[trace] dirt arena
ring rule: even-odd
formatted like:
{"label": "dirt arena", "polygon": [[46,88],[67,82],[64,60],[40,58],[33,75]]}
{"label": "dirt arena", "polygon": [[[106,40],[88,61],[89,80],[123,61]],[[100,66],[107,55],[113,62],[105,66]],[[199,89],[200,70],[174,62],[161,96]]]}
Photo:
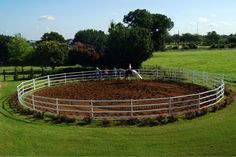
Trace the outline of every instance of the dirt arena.
{"label": "dirt arena", "polygon": [[[119,117],[144,116],[166,114],[173,114],[193,110],[198,110],[201,105],[199,107],[199,102],[198,95],[183,97],[174,97],[177,96],[188,95],[202,92],[207,90],[206,88],[197,85],[181,83],[171,82],[128,80],[108,80],[104,81],[96,81],[88,82],[68,83],[63,85],[46,88],[33,92],[34,98],[34,103],[32,100],[30,94],[26,100],[30,104],[34,104],[37,110],[70,116],[78,116],[82,117],[86,116],[90,116],[99,118],[104,117]],[[150,99],[152,98],[161,98],[159,99]],[[107,100],[116,100],[114,101],[105,101]],[[170,109],[170,100],[172,109]]]}
{"label": "dirt arena", "polygon": [[54,98],[71,99],[88,100],[119,100],[140,99],[153,98],[170,97],[191,94],[198,93],[206,90],[206,88],[197,85],[171,82],[146,81],[130,80],[131,81],[123,80],[112,80],[110,81],[96,81],[90,82],[74,83],[70,83],[59,86],[49,87],[35,92],[34,95],[47,97]]}

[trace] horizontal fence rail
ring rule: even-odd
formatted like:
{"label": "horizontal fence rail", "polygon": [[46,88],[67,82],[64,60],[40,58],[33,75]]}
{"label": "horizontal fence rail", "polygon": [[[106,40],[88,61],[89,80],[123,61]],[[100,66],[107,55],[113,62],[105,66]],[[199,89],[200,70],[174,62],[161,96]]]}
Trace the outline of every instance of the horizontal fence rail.
{"label": "horizontal fence rail", "polygon": [[45,76],[23,82],[17,86],[18,99],[21,105],[36,111],[73,116],[78,116],[82,117],[89,116],[93,118],[117,118],[140,117],[163,115],[168,115],[179,114],[191,111],[198,111],[212,106],[220,102],[224,96],[224,83],[223,78],[217,75],[214,75],[203,72],[199,72],[167,69],[137,69],[136,71],[146,80],[153,80],[174,81],[178,82],[191,83],[207,87],[209,90],[199,93],[179,96],[162,98],[119,100],[88,100],[64,99],[44,97],[35,95],[34,92],[40,89],[64,84],[72,82],[76,82],[117,79],[121,79],[125,77],[125,70],[121,69],[111,70],[105,72],[91,71],[75,72],[58,74]]}

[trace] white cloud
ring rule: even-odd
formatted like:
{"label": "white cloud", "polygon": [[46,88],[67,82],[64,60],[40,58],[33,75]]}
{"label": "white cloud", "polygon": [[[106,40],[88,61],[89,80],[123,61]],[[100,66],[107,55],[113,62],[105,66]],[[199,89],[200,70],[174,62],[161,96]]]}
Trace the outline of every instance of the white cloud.
{"label": "white cloud", "polygon": [[42,15],[44,16],[40,16],[39,19],[40,20],[52,21],[55,20],[55,17],[48,15]]}
{"label": "white cloud", "polygon": [[198,17],[198,22],[208,22],[209,20],[207,18],[203,17]]}

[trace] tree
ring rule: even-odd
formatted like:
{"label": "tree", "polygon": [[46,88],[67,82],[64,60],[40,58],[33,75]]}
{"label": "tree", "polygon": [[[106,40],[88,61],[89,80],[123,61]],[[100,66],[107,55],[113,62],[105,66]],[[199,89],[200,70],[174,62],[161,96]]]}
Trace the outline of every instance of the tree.
{"label": "tree", "polygon": [[56,32],[51,32],[49,33],[43,33],[45,34],[41,37],[41,41],[56,41],[61,43],[65,43],[66,41],[63,36]]}
{"label": "tree", "polygon": [[208,32],[206,36],[206,43],[209,45],[218,44],[220,40],[220,38],[221,38],[219,34],[218,34],[214,31],[210,32]]}
{"label": "tree", "polygon": [[33,47],[28,43],[26,39],[21,36],[20,34],[16,34],[9,42],[8,41],[7,48],[9,52],[9,63],[16,66],[21,66],[23,71],[23,66],[27,65],[28,62],[31,57],[33,51]]}
{"label": "tree", "polygon": [[115,26],[113,22],[109,31],[108,42],[108,50],[105,57],[108,65],[113,66],[127,68],[128,64],[131,63],[135,67],[139,67],[143,61],[147,59],[152,56],[153,49],[153,45],[150,33],[147,29],[138,27],[132,28],[123,27],[122,25],[116,25]]}
{"label": "tree", "polygon": [[96,51],[94,46],[86,44],[84,44],[80,42],[75,42],[71,47],[69,54],[68,64],[69,63],[71,65],[78,64],[88,66],[93,66],[98,64],[100,57],[100,56]]}
{"label": "tree", "polygon": [[91,29],[87,29],[87,30],[78,31],[75,35],[75,37],[73,41],[74,43],[77,42],[82,42],[80,43],[91,45],[95,47],[97,53],[101,54],[105,51],[107,39],[107,35],[102,31],[99,31]]}
{"label": "tree", "polygon": [[235,48],[236,46],[236,34],[230,34],[227,40],[228,44],[229,42],[229,47],[231,48]]}
{"label": "tree", "polygon": [[12,37],[3,35],[0,35],[0,65],[6,65],[8,62],[9,55],[7,45],[8,41],[9,43]]}
{"label": "tree", "polygon": [[193,35],[189,33],[185,33],[184,35],[183,33],[180,39],[181,42],[185,44],[192,43],[193,41]]}
{"label": "tree", "polygon": [[172,42],[173,40],[174,44],[179,45],[181,36],[178,34],[174,34],[172,37]]}
{"label": "tree", "polygon": [[129,25],[127,26],[130,27],[134,28],[139,27],[147,29],[151,34],[155,50],[163,50],[165,47],[165,40],[168,35],[168,31],[172,29],[174,25],[174,24],[171,19],[164,15],[160,14],[152,14],[146,10],[145,9],[141,10],[142,9],[137,9],[137,10],[129,12],[128,14],[124,16],[123,22]]}
{"label": "tree", "polygon": [[69,50],[68,46],[66,43],[62,43],[55,41],[42,41],[38,43],[36,47],[36,51],[35,56],[37,60],[37,64],[41,66],[42,67],[50,66],[53,70],[56,66],[62,65],[64,64],[67,58]]}

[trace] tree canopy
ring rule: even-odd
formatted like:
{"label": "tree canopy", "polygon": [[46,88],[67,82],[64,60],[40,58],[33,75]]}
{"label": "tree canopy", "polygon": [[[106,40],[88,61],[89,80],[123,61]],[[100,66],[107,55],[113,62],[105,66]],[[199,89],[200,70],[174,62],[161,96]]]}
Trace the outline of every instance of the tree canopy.
{"label": "tree canopy", "polygon": [[99,31],[91,29],[86,29],[88,30],[83,30],[79,31],[76,33],[73,41],[74,43],[77,42],[82,42],[80,43],[91,45],[95,47],[96,51],[97,52],[101,54],[102,53],[105,51],[107,39],[107,36],[103,31],[99,30]]}
{"label": "tree canopy", "polygon": [[4,64],[5,66],[8,62],[9,55],[7,45],[10,41],[12,37],[3,35],[0,35],[0,65]]}
{"label": "tree canopy", "polygon": [[41,41],[55,41],[63,43],[67,42],[66,41],[62,35],[56,32],[51,32],[49,33],[43,33],[45,34],[41,37]]}
{"label": "tree canopy", "polygon": [[216,31],[211,31],[213,32],[208,32],[206,36],[206,41],[209,45],[218,44],[220,40],[220,38],[221,38],[219,34],[216,33]]}
{"label": "tree canopy", "polygon": [[109,31],[108,42],[108,50],[106,54],[106,60],[108,64],[108,65],[113,66],[127,68],[128,64],[131,63],[135,67],[139,67],[143,61],[147,59],[152,56],[153,49],[153,45],[150,33],[144,28],[128,28],[121,25],[120,24],[116,25],[113,22]]}
{"label": "tree canopy", "polygon": [[29,60],[31,57],[33,51],[33,47],[28,43],[26,39],[21,36],[20,34],[16,34],[8,43],[7,46],[8,52],[9,50],[9,63],[12,65],[18,66],[22,66],[26,65]]}
{"label": "tree canopy", "polygon": [[144,28],[148,30],[151,34],[152,39],[153,41],[155,51],[156,50],[164,50],[165,40],[168,34],[168,31],[172,29],[174,25],[173,21],[171,19],[164,15],[160,14],[152,14],[146,10],[144,9],[137,9],[137,10],[129,12],[128,14],[124,16],[123,22],[129,25],[127,26],[130,27],[134,27],[132,28],[139,27]]}
{"label": "tree canopy", "polygon": [[52,67],[54,69],[56,66],[63,65],[66,60],[68,56],[68,52],[69,52],[68,46],[66,43],[62,43],[55,41],[43,41],[39,43],[38,43],[36,48],[36,52],[35,56],[37,60],[37,64],[38,64],[43,67],[48,66]]}

